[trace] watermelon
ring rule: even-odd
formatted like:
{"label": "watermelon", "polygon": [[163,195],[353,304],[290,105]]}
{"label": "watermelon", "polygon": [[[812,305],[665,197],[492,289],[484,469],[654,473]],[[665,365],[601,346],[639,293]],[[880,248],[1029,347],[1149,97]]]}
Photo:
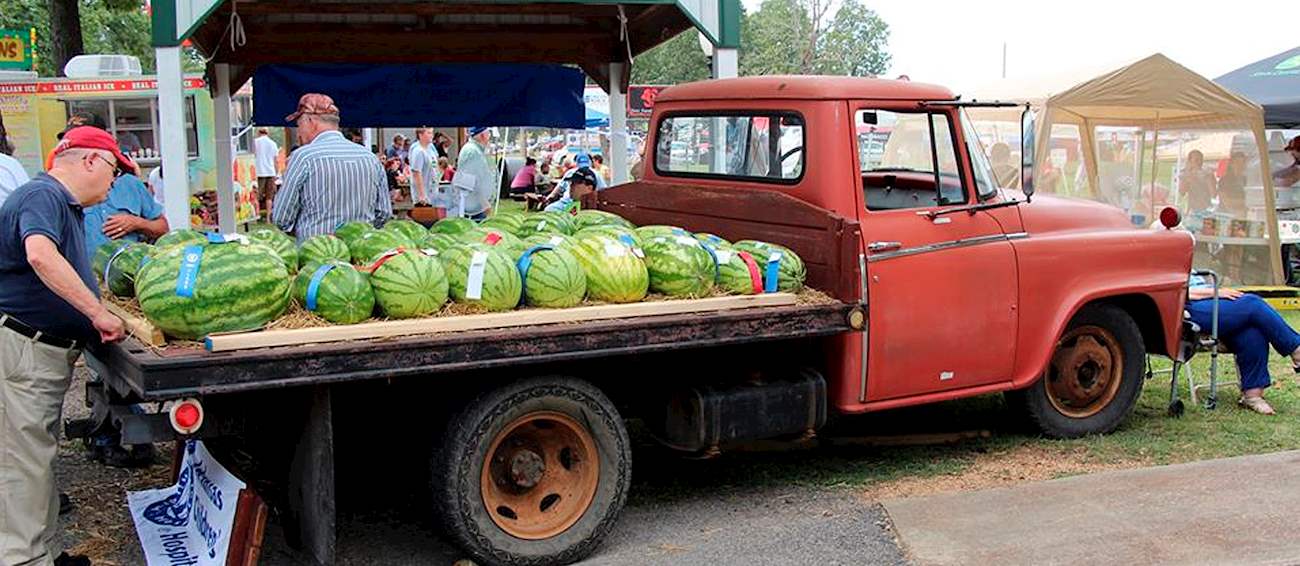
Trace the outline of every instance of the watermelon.
{"label": "watermelon", "polygon": [[363,234],[374,230],[373,225],[369,223],[360,221],[350,221],[342,223],[334,232],[334,235],[342,240],[350,247],[355,240]]}
{"label": "watermelon", "polygon": [[[212,333],[250,330],[262,327],[285,311],[290,297],[291,283],[285,263],[265,246],[236,242],[197,245],[159,249],[156,255],[139,269],[134,283],[142,311],[149,320],[166,334],[183,339],[198,339]],[[190,296],[182,296],[177,290],[182,262],[188,256],[198,256],[198,268]]]}
{"label": "watermelon", "polygon": [[620,226],[610,225],[601,225],[580,229],[574,236],[580,239],[588,236],[601,235],[624,241],[626,243],[629,238],[633,247],[640,247],[643,243],[642,238],[632,229]]}
{"label": "watermelon", "polygon": [[575,228],[571,215],[555,212],[545,212],[527,216],[517,235],[524,238],[537,234],[559,234],[568,235],[573,233]]}
{"label": "watermelon", "polygon": [[169,232],[160,237],[154,244],[160,250],[181,246],[204,244],[208,242],[208,238],[204,233],[191,229],[177,229]]}
{"label": "watermelon", "polygon": [[393,231],[371,230],[356,237],[353,242],[348,244],[353,263],[361,265],[370,263],[379,254],[401,247],[408,248],[415,248],[415,244],[403,236]]}
{"label": "watermelon", "polygon": [[705,248],[711,250],[716,261],[717,271],[716,287],[727,293],[748,295],[763,293],[762,278],[762,269],[749,253],[745,254],[753,260],[752,267],[735,248],[727,244],[716,244],[712,245],[705,243]]}
{"label": "watermelon", "polygon": [[711,289],[717,274],[712,255],[700,243],[687,233],[680,235],[656,235],[646,239],[644,248],[645,262],[649,276],[649,285],[651,290],[673,297],[698,297],[707,294]]}
{"label": "watermelon", "polygon": [[352,257],[348,246],[339,238],[333,235],[321,234],[310,238],[299,247],[299,261],[304,268],[310,263],[319,264],[329,260],[349,261]]}
{"label": "watermelon", "polygon": [[779,254],[777,290],[781,291],[797,292],[802,289],[806,276],[806,269],[802,260],[792,250],[776,244],[751,240],[742,240],[733,244],[736,250],[749,252],[753,257],[766,277],[768,263],[774,254]]}
{"label": "watermelon", "polygon": [[[306,309],[331,322],[341,324],[353,324],[370,318],[374,310],[375,296],[368,278],[346,261],[334,259],[328,259],[322,262],[309,264],[313,269],[300,271],[294,282],[293,293],[295,300]],[[315,292],[314,303],[309,301],[308,296],[312,281],[319,277]],[[328,269],[321,270],[328,265]]]}
{"label": "watermelon", "polygon": [[449,217],[438,220],[429,230],[431,233],[458,234],[470,230],[476,226],[475,222],[467,218],[459,217]]}
{"label": "watermelon", "polygon": [[135,297],[135,279],[139,269],[155,252],[155,246],[145,243],[132,242],[123,247],[111,257],[105,265],[104,280],[112,294],[119,297]]}
{"label": "watermelon", "polygon": [[559,234],[550,234],[540,233],[524,239],[523,243],[526,248],[542,245],[546,245],[561,248],[570,248],[576,245],[578,241],[575,237]]}
{"label": "watermelon", "polygon": [[428,234],[428,230],[419,224],[411,220],[398,219],[388,221],[383,227],[382,230],[394,231],[412,242],[417,243],[421,241]]}
{"label": "watermelon", "polygon": [[438,250],[440,252],[453,245],[460,243],[460,241],[455,235],[443,233],[431,233],[426,234],[419,244],[421,248]]}
{"label": "watermelon", "polygon": [[110,240],[99,246],[92,258],[92,270],[97,280],[103,280],[105,268],[107,261],[121,248],[133,242],[118,239],[120,240]]}
{"label": "watermelon", "polygon": [[581,210],[574,216],[575,230],[581,230],[588,227],[602,225],[609,225],[620,226],[629,229],[635,228],[634,224],[615,214],[598,210]]}
{"label": "watermelon", "polygon": [[273,249],[284,261],[290,273],[297,273],[299,265],[299,252],[295,239],[278,230],[264,228],[248,232],[248,237],[254,242],[262,243]]}
{"label": "watermelon", "polygon": [[639,249],[627,245],[619,239],[599,233],[578,237],[578,244],[572,249],[587,277],[588,295],[593,299],[617,303],[637,302],[643,299],[647,293],[649,282],[646,266],[642,259],[638,257]]}
{"label": "watermelon", "polygon": [[250,234],[255,231],[264,229],[271,230],[283,233],[283,231],[276,224],[265,222],[256,222],[248,224],[247,231]]}
{"label": "watermelon", "polygon": [[574,253],[562,247],[546,246],[539,246],[531,249],[518,263],[523,281],[525,303],[530,306],[553,308],[562,308],[575,306],[582,301],[586,293],[586,276]]}
{"label": "watermelon", "polygon": [[712,246],[725,245],[729,247],[732,246],[730,242],[714,234],[701,232],[702,233],[695,233],[694,237],[704,243]]}
{"label": "watermelon", "polygon": [[479,227],[485,229],[495,228],[516,236],[523,236],[521,234],[525,220],[525,216],[523,213],[511,212],[500,212],[479,223]]}
{"label": "watermelon", "polygon": [[[522,281],[514,258],[499,247],[475,243],[452,246],[441,255],[445,265],[450,285],[450,293],[454,300],[458,302],[482,306],[489,310],[498,311],[510,310],[519,304],[522,288]],[[480,288],[476,290],[468,287],[472,262],[477,254],[481,257],[484,265]]]}
{"label": "watermelon", "polygon": [[680,236],[690,236],[691,233],[679,227],[662,225],[649,225],[635,228],[634,233],[643,241],[653,236],[665,235]]}
{"label": "watermelon", "polygon": [[425,316],[435,313],[446,303],[448,295],[448,278],[441,262],[433,256],[414,250],[408,250],[381,257],[371,266],[370,282],[376,301],[389,318],[411,318]]}
{"label": "watermelon", "polygon": [[462,243],[480,243],[500,247],[514,262],[528,249],[519,238],[498,228],[487,227],[489,228],[478,228],[462,233],[458,237]]}

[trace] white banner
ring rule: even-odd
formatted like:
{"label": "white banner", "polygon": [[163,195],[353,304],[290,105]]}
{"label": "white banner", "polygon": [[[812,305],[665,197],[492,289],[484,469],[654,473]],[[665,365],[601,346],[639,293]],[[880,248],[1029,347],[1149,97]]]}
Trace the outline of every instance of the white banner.
{"label": "white banner", "polygon": [[246,485],[231,474],[210,455],[201,441],[189,440],[186,444],[177,484],[166,488],[127,493],[128,504],[148,566],[221,566],[226,563],[239,493]]}

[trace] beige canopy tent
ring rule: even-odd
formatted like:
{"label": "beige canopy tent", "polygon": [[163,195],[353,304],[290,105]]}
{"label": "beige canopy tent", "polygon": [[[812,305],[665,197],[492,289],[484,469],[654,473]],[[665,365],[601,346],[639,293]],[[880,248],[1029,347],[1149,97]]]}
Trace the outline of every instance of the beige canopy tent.
{"label": "beige canopy tent", "polygon": [[1008,98],[1039,104],[1036,154],[1037,188],[1041,193],[1055,193],[1105,202],[1124,209],[1136,226],[1154,225],[1162,208],[1173,205],[1183,213],[1183,227],[1197,236],[1195,267],[1214,269],[1230,284],[1280,284],[1283,280],[1274,192],[1266,159],[1267,151],[1262,108],[1161,55],[1156,54],[1055,93],[1028,92]]}

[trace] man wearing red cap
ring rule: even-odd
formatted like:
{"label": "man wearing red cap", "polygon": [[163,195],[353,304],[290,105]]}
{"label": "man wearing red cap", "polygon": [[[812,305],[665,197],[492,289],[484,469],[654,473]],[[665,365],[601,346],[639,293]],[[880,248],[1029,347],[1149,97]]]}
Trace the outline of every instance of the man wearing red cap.
{"label": "man wearing red cap", "polygon": [[284,231],[295,234],[300,243],[313,236],[331,233],[346,221],[362,221],[378,226],[392,216],[392,205],[388,191],[387,177],[382,165],[369,150],[346,139],[339,130],[339,110],[330,97],[323,94],[309,93],[301,97],[296,112],[286,117],[286,121],[294,123],[301,146],[292,153],[272,206],[271,220]]}
{"label": "man wearing red cap", "polygon": [[87,559],[57,553],[58,500],[53,471],[61,406],[71,378],[73,365],[85,345],[123,339],[123,322],[107,311],[100,301],[85,246],[84,208],[106,200],[111,184],[122,169],[134,169],[134,163],[122,154],[112,136],[100,128],[81,126],[67,131],[53,153],[52,167],[17,189],[0,209],[0,485],[7,487],[0,501],[0,565],[89,565]]}

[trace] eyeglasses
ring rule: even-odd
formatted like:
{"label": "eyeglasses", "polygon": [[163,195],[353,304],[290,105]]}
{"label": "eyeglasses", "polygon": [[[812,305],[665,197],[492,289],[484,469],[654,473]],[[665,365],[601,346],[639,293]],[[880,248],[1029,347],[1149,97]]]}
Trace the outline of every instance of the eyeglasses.
{"label": "eyeglasses", "polygon": [[110,161],[105,157],[97,153],[91,153],[92,158],[98,158],[102,160],[113,168],[114,175],[113,173],[114,178],[122,176],[124,172],[118,168],[118,164],[114,161]]}

